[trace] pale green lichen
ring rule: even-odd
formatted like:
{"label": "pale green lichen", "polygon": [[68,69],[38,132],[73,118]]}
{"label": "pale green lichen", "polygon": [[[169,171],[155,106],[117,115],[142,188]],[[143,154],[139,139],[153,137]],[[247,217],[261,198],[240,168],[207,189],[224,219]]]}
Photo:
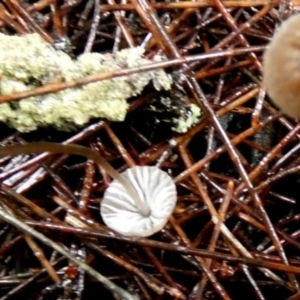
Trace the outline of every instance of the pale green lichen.
{"label": "pale green lichen", "polygon": [[[171,77],[162,70],[155,70],[144,72],[88,84],[83,86],[45,95],[33,97],[10,103],[0,104],[0,121],[4,122],[22,132],[32,131],[40,127],[53,126],[61,130],[69,130],[86,123],[92,118],[104,118],[115,121],[123,121],[126,115],[128,107],[127,99],[140,94],[146,85],[152,80],[154,87],[158,90],[170,90],[172,82]],[[66,53],[56,50],[42,39],[38,34],[30,34],[22,36],[8,36],[0,33],[0,72],[2,76],[0,82],[0,94],[4,95],[27,90],[46,84],[64,81],[68,81],[99,73],[120,70],[124,68],[138,67],[162,59],[158,56],[151,60],[144,57],[142,48],[125,49],[115,54],[86,53],[73,60]]]}
{"label": "pale green lichen", "polygon": [[189,108],[189,112],[187,116],[180,118],[173,118],[173,123],[176,125],[171,129],[179,133],[184,133],[196,123],[201,115],[201,110],[198,106],[194,104],[190,104]]}
{"label": "pale green lichen", "polygon": [[184,100],[184,94],[177,92],[172,95],[172,98],[168,97],[161,97],[153,100],[146,109],[156,113],[160,122],[162,122],[170,124],[173,131],[180,133],[185,133],[198,122],[202,112],[199,106]]}

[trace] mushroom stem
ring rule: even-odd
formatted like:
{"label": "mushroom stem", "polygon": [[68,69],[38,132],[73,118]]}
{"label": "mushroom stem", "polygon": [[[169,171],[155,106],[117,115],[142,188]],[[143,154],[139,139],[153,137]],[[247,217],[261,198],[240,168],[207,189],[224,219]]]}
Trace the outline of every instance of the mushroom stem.
{"label": "mushroom stem", "polygon": [[149,216],[150,212],[148,207],[141,201],[138,194],[128,179],[123,176],[116,170],[97,152],[87,147],[82,146],[73,144],[68,144],[68,145],[56,143],[46,142],[39,142],[22,145],[13,145],[2,147],[0,147],[0,157],[9,156],[13,156],[21,154],[29,154],[43,152],[47,152],[57,154],[70,154],[83,156],[94,161],[96,163],[105,169],[108,174],[113,178],[121,183],[130,196],[134,201],[137,207],[144,216]]}

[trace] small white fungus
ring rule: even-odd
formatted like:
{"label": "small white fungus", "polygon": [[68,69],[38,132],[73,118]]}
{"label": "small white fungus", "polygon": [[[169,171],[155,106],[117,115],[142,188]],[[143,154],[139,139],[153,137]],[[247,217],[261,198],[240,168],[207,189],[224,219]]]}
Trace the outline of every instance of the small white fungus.
{"label": "small white fungus", "polygon": [[167,222],[175,207],[177,196],[176,187],[171,177],[165,172],[156,167],[146,166],[136,166],[125,171],[122,175],[126,177],[138,194],[140,202],[145,206],[145,210],[150,212],[146,215],[142,214],[135,201],[127,192],[124,187],[119,181],[115,180],[111,183],[105,192],[104,197],[102,201],[100,210],[104,223],[110,228],[121,234],[128,236],[147,237],[161,230]]}

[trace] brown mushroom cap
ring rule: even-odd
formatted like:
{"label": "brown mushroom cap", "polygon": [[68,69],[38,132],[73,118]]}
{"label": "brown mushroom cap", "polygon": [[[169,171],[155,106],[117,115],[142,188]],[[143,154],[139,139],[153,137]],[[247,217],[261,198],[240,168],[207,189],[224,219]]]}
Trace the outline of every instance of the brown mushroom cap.
{"label": "brown mushroom cap", "polygon": [[300,14],[297,14],[284,21],[280,27],[276,32],[267,50],[265,51],[263,59],[263,83],[269,95],[274,103],[287,115],[294,118],[300,118]]}
{"label": "brown mushroom cap", "polygon": [[165,172],[156,167],[146,166],[136,166],[125,171],[122,175],[126,177],[139,196],[140,203],[146,206],[149,212],[147,215],[143,214],[137,205],[137,203],[118,180],[114,180],[107,189],[102,200],[100,212],[104,222],[108,227],[123,235],[145,237],[149,236],[157,232],[163,228],[167,222],[174,209],[177,199],[176,187],[171,177]]}

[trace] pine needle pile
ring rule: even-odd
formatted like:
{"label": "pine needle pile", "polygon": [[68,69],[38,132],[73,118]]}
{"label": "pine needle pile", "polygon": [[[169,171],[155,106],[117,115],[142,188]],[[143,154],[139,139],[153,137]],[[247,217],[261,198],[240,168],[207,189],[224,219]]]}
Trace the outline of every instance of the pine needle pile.
{"label": "pine needle pile", "polygon": [[[300,299],[300,233],[299,229],[300,209],[300,123],[282,114],[270,100],[262,84],[262,56],[278,25],[300,9],[300,0],[198,0],[194,1],[112,0],[61,1],[57,0],[4,0],[0,5],[0,32],[3,39],[31,36],[48,44],[43,52],[51,51],[42,65],[57,66],[44,74],[38,67],[39,56],[32,51],[33,61],[12,60],[13,70],[0,46],[0,147],[38,142],[51,142],[86,146],[96,151],[120,172],[136,165],[156,166],[165,171],[174,179],[178,194],[176,207],[166,226],[159,232],[147,238],[124,237],[105,226],[99,211],[104,192],[111,181],[106,171],[92,161],[76,156],[45,153],[0,157],[0,300],[17,299],[59,300],[134,299],[159,300],[178,299],[267,300]],[[97,68],[97,60],[111,61],[109,69]],[[104,86],[105,92],[97,89],[87,97],[82,91]],[[104,115],[95,103],[107,100]],[[88,70],[79,61],[91,57]],[[120,55],[131,51],[139,54],[130,58]],[[57,70],[61,66],[72,70],[64,74]],[[63,106],[48,107],[54,100]],[[78,115],[69,115],[75,104]],[[10,60],[17,51],[14,46],[10,51]],[[110,106],[114,97],[123,100]],[[68,67],[63,62],[62,57],[67,57]],[[19,49],[27,55],[31,50]]]}

